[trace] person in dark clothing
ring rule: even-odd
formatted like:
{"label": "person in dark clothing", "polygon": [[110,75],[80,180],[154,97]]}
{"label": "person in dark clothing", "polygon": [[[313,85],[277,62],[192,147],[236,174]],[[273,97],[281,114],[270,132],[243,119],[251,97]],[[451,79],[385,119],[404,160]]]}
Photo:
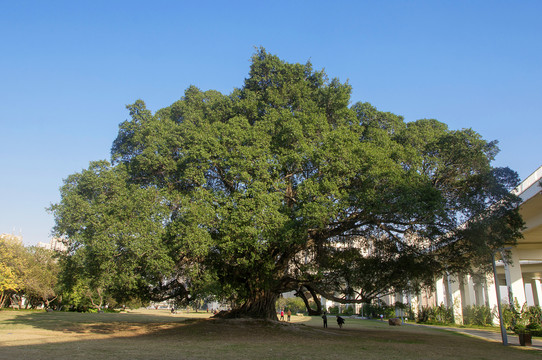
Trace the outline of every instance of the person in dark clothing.
{"label": "person in dark clothing", "polygon": [[337,317],[337,323],[340,329],[341,327],[342,329],[342,325],[346,322],[345,321],[342,317],[338,316]]}
{"label": "person in dark clothing", "polygon": [[323,327],[325,328],[329,327],[327,325],[327,318],[325,310],[322,316],[323,322]]}

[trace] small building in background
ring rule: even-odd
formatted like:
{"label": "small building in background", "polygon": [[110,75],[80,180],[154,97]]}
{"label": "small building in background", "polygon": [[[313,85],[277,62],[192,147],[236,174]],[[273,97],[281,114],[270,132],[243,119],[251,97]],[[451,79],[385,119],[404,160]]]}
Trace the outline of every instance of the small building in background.
{"label": "small building in background", "polygon": [[68,248],[63,239],[61,238],[51,238],[50,243],[38,242],[37,246],[43,248],[55,251],[62,252],[67,252]]}

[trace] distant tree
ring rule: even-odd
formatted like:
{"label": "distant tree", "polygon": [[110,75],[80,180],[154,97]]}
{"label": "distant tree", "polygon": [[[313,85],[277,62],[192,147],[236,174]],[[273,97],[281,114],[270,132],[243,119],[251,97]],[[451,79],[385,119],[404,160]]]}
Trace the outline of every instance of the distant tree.
{"label": "distant tree", "polygon": [[0,238],[0,308],[10,304],[11,297],[17,294],[23,287],[23,277],[25,266],[25,253],[24,246],[19,242],[6,239]]}
{"label": "distant tree", "polygon": [[52,301],[56,299],[58,295],[56,287],[57,287],[58,277],[60,269],[54,251],[38,247],[29,247],[27,250],[27,258],[23,286],[23,294],[33,307],[42,305],[46,308],[49,308]]}
{"label": "distant tree", "polygon": [[491,249],[519,238],[522,222],[516,208],[519,200],[508,192],[517,182],[517,175],[509,169],[494,169],[490,164],[498,150],[495,142],[487,142],[471,129],[453,131],[434,119],[405,123],[403,117],[379,111],[366,102],[349,106],[351,87],[334,79],[330,81],[323,71],[313,71],[311,64],[289,64],[261,49],[253,56],[250,72],[243,86],[227,96],[215,91],[201,91],[194,86],[187,89],[183,98],[153,115],[141,100],[128,107],[132,119],[122,123],[112,149],[112,164],[104,161],[91,163],[89,169],[69,177],[61,190],[61,202],[50,207],[56,218],[56,232],[70,240],[70,251],[62,266],[88,281],[92,289],[102,288],[116,298],[131,297],[184,300],[212,293],[237,305],[228,315],[276,318],[275,303],[280,293],[293,290],[309,304],[312,297],[318,313],[321,309],[318,294],[343,303],[365,303],[386,292],[418,289],[438,272],[470,269],[488,256]]}
{"label": "distant tree", "polygon": [[277,301],[276,308],[279,309],[285,309],[285,311],[290,310],[293,314],[297,313],[301,313],[305,311],[306,310],[306,306],[302,299],[298,297],[287,297],[289,298],[280,297]]}
{"label": "distant tree", "polygon": [[21,307],[25,300],[27,306],[37,307],[43,305],[49,308],[49,303],[57,297],[56,288],[59,270],[59,266],[53,251],[37,247],[25,247],[21,242],[13,241],[8,241],[0,239],[0,308],[11,303]]}
{"label": "distant tree", "polygon": [[5,302],[9,298],[9,294],[18,290],[18,285],[17,278],[15,277],[13,269],[4,263],[0,263],[0,308],[4,307]]}

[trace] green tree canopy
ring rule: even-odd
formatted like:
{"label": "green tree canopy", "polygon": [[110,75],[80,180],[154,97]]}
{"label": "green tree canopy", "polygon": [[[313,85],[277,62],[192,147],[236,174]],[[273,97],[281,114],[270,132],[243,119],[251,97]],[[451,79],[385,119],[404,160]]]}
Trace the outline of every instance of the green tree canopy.
{"label": "green tree canopy", "polygon": [[5,238],[0,238],[0,308],[10,304],[23,305],[23,298],[26,299],[26,306],[36,307],[42,305],[49,308],[51,302],[57,298],[57,285],[58,275],[60,270],[58,262],[53,251],[37,247],[24,247],[23,243],[15,237],[8,236]]}
{"label": "green tree canopy", "polygon": [[437,272],[469,269],[492,248],[517,239],[522,222],[516,210],[518,200],[508,192],[518,181],[511,169],[493,169],[490,164],[498,150],[495,142],[488,142],[471,129],[452,130],[436,120],[421,120],[407,124],[401,116],[379,111],[368,103],[350,104],[351,86],[336,79],[329,80],[324,72],[313,70],[311,64],[289,64],[261,49],[253,56],[250,72],[242,87],[227,95],[190,86],[180,100],[152,115],[141,99],[127,107],[132,118],[122,123],[112,149],[112,162],[93,162],[88,170],[69,176],[61,190],[61,203],[52,206],[58,234],[68,237],[71,247],[66,266],[117,297],[168,298],[186,299],[208,293],[233,300],[237,305],[231,314],[275,318],[275,301],[280,293],[295,290],[304,299],[309,292],[316,300],[318,294],[343,302],[366,302],[389,291],[417,289]]}
{"label": "green tree canopy", "polygon": [[20,291],[24,286],[24,268],[25,258],[24,247],[22,243],[9,237],[4,238],[0,236],[0,308],[4,307],[5,303],[9,304],[8,300],[12,295]]}

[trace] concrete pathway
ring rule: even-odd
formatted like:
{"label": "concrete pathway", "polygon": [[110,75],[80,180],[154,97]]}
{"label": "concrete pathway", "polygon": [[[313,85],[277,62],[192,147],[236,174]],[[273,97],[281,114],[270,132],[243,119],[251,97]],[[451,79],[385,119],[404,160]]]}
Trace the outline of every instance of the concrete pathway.
{"label": "concrete pathway", "polygon": [[[493,341],[498,342],[502,344],[502,337],[500,331],[496,332],[488,330],[476,329],[460,328],[440,326],[428,325],[409,324],[409,325],[420,326],[443,329],[443,330],[452,331],[465,334],[471,336],[481,338],[489,341]],[[520,346],[519,341],[518,335],[514,334],[508,334],[507,336],[508,346]],[[533,338],[532,341],[532,346],[525,346],[521,348],[540,350],[542,351],[542,340]]]}

